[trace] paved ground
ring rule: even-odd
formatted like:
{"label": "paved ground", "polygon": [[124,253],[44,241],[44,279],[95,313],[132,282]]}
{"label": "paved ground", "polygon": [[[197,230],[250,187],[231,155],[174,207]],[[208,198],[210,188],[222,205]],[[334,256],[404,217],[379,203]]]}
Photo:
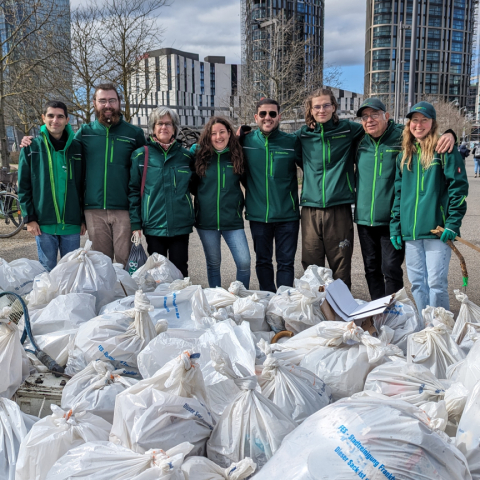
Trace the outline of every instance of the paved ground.
{"label": "paved ground", "polygon": [[[467,161],[467,168],[470,185],[470,190],[468,200],[468,208],[461,231],[462,237],[480,247],[480,178],[474,178],[473,171],[473,160],[471,156]],[[11,239],[0,239],[0,256],[8,261],[23,257],[37,259],[37,254],[35,240],[25,231],[23,231]],[[189,264],[190,276],[193,283],[208,287],[207,280],[205,258],[200,240],[195,230],[190,239]],[[480,253],[473,250],[457,242],[457,246],[465,258],[470,277],[467,293],[470,299],[475,303],[480,305]],[[352,294],[357,298],[368,300],[369,296],[364,274],[363,264],[357,235],[355,239],[352,273]],[[459,303],[454,297],[453,290],[462,287],[462,277],[459,263],[456,256],[452,254],[449,276],[449,285],[451,310],[458,315]],[[226,244],[222,241],[222,283],[225,288],[235,279],[235,264]],[[252,272],[251,289],[258,289],[258,282],[254,271],[255,259],[248,222],[245,222],[252,256]],[[297,251],[295,267],[295,274],[298,279],[303,273],[299,247]],[[408,289],[408,280],[405,271],[404,279]]]}

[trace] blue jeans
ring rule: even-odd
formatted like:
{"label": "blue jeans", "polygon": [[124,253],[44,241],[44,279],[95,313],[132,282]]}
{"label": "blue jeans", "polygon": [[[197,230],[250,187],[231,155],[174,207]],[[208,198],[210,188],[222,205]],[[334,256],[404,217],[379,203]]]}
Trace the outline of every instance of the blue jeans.
{"label": "blue jeans", "polygon": [[35,237],[36,241],[39,261],[47,271],[51,271],[57,264],[58,251],[60,251],[60,256],[62,257],[80,247],[80,234],[60,235],[53,235],[41,232],[42,234]]}
{"label": "blue jeans", "polygon": [[474,173],[475,175],[480,174],[480,158],[474,158]]}
{"label": "blue jeans", "polygon": [[249,289],[250,275],[250,263],[251,261],[249,249],[244,229],[230,230],[226,231],[220,230],[205,230],[196,228],[201,240],[206,258],[207,268],[207,275],[210,288],[221,287],[221,275],[220,271],[221,259],[221,237],[223,237],[233,256],[237,269],[236,280],[241,281],[246,288]]}
{"label": "blue jeans", "polygon": [[299,232],[299,220],[295,221],[266,223],[261,222],[250,221],[250,225],[256,256],[256,272],[260,287],[260,290],[276,292],[274,277],[274,270],[272,261],[273,255],[273,245],[275,240],[275,253],[277,264],[277,276],[276,274],[277,287],[283,286],[293,286],[294,276],[294,264]]}
{"label": "blue jeans", "polygon": [[451,254],[451,250],[449,246],[438,239],[423,239],[425,240],[406,241],[405,246],[406,264],[408,277],[411,284],[412,294],[415,300],[419,314],[422,315],[422,310],[428,306],[450,308],[448,290],[448,273]]}

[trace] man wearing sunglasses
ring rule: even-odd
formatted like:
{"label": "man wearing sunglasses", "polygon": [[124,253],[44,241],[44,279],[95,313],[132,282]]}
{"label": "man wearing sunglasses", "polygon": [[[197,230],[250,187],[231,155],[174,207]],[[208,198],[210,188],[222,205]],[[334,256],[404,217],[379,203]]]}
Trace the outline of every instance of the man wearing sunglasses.
{"label": "man wearing sunglasses", "polygon": [[[394,196],[394,189],[396,158],[402,151],[402,137],[405,125],[396,124],[390,119],[385,106],[378,98],[370,98],[365,101],[357,112],[365,132],[356,153],[356,200],[355,217],[362,253],[367,283],[372,300],[395,293],[403,287],[403,275],[402,264],[405,256],[404,247],[397,251],[391,243],[389,227]],[[456,138],[453,130],[448,130],[437,144],[437,153],[451,152],[456,142]]]}
{"label": "man wearing sunglasses", "polygon": [[[250,225],[256,256],[256,272],[261,290],[274,292],[282,285],[293,286],[294,274],[294,263],[299,231],[299,212],[297,170],[297,165],[301,167],[301,146],[296,136],[280,131],[279,124],[281,119],[280,106],[276,100],[263,98],[256,105],[255,121],[259,129],[241,138],[246,162],[246,219],[250,221]],[[272,259],[274,242],[277,265],[276,286]]]}

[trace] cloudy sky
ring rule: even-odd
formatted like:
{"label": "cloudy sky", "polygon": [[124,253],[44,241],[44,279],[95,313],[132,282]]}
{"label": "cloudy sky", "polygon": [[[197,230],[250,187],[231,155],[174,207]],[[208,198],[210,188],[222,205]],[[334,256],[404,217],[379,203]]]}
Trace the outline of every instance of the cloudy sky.
{"label": "cloudy sky", "polygon": [[[201,59],[208,55],[216,55],[225,56],[227,63],[241,63],[240,12],[240,0],[176,0],[171,2],[171,6],[162,8],[159,13],[159,21],[165,31],[159,43],[163,47],[171,47],[199,54]],[[362,0],[325,0],[326,6],[325,29],[325,60],[327,64],[342,67],[342,87],[348,90],[363,92],[364,37],[366,2]],[[72,7],[81,4],[83,0],[71,0]]]}

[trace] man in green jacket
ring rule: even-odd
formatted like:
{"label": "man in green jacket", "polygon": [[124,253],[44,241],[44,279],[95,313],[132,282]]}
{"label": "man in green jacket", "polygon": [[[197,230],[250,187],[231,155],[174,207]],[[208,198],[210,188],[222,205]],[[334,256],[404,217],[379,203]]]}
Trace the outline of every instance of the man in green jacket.
{"label": "man in green jacket", "polygon": [[83,144],[86,166],[85,215],[90,239],[94,250],[100,251],[123,265],[127,263],[131,245],[131,231],[129,212],[128,187],[130,178],[131,156],[134,151],[145,144],[145,136],[142,129],[125,121],[120,112],[120,95],[113,84],[97,85],[93,100],[97,120],[82,126],[75,137]]}
{"label": "man in green jacket", "polygon": [[[93,249],[103,253],[119,263],[126,265],[131,247],[131,231],[129,214],[128,187],[130,175],[131,153],[145,144],[145,136],[142,129],[126,122],[120,112],[120,96],[114,84],[101,84],[96,87],[93,102],[97,120],[81,127],[74,138],[82,144],[85,160],[86,170],[85,193],[85,210],[86,224]],[[30,145],[31,137],[23,137],[21,144],[22,148]]]}
{"label": "man in green jacket", "polygon": [[[403,288],[403,274],[402,265],[405,255],[404,247],[396,251],[390,240],[390,224],[394,193],[396,158],[402,150],[402,137],[404,125],[396,124],[390,119],[385,106],[378,98],[368,98],[356,113],[361,119],[365,133],[356,152],[356,200],[355,217],[363,258],[366,278],[371,298],[373,300],[392,294]],[[452,150],[455,144],[454,133],[450,130],[443,135],[438,144],[437,151],[441,153]]]}
{"label": "man in green jacket", "polygon": [[30,146],[23,148],[20,155],[18,184],[20,205],[28,231],[35,236],[39,260],[48,272],[56,266],[59,251],[61,257],[80,247],[80,235],[85,234],[85,224],[83,208],[85,165],[80,142],[74,139],[74,134],[69,122],[66,104],[59,101],[50,101],[46,103],[42,117],[44,124],[41,128],[40,135],[33,140]]}
{"label": "man in green jacket", "polygon": [[[264,98],[257,102],[255,120],[259,129],[247,135],[242,139],[243,149],[246,161],[246,219],[250,221],[250,225],[256,256],[256,272],[261,290],[275,292],[279,286],[293,286],[294,276],[294,262],[298,239],[299,215],[297,165],[301,167],[302,163],[300,143],[295,135],[285,133],[279,130],[280,116],[280,106],[276,100]],[[274,279],[274,270],[272,261],[274,241],[277,265],[276,286]]]}

